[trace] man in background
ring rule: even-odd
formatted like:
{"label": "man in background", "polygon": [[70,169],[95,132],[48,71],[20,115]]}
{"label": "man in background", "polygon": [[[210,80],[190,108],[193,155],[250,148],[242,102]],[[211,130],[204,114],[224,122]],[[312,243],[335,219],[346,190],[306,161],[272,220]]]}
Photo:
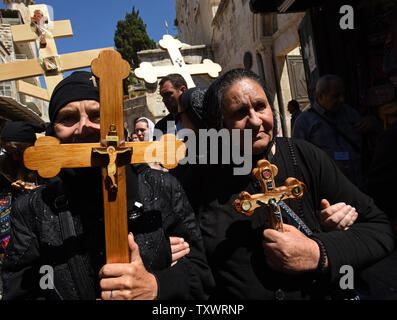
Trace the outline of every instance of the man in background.
{"label": "man in background", "polygon": [[293,99],[288,102],[287,108],[291,115],[291,134],[294,126],[294,124],[296,119],[301,113],[300,107],[298,101],[297,101]]}
{"label": "man in background", "polygon": [[[182,94],[187,88],[187,84],[184,78],[179,74],[170,74],[162,79],[159,84],[160,86],[160,94],[163,98],[163,102],[170,113],[162,119],[156,123],[155,128],[160,130],[163,134],[170,133],[176,133],[177,129],[175,125],[177,121],[178,109],[178,102],[179,98]],[[174,122],[170,124],[170,129],[168,129],[167,122]]]}
{"label": "man in background", "polygon": [[355,128],[360,118],[359,114],[355,109],[344,103],[344,85],[342,79],[335,75],[325,75],[318,80],[316,87],[316,101],[310,109],[304,112],[296,119],[292,133],[292,138],[303,139],[315,145],[327,153],[335,162],[341,171],[358,187],[361,183],[361,161],[360,157],[361,149],[361,138]]}

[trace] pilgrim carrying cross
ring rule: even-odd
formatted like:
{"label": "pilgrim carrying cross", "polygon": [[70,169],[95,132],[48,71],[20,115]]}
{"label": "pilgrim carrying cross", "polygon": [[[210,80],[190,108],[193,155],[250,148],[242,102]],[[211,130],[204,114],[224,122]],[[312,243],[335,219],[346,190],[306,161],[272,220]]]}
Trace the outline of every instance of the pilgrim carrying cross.
{"label": "pilgrim carrying cross", "polygon": [[202,64],[185,64],[183,57],[179,50],[182,46],[183,43],[169,35],[164,35],[162,40],[159,41],[159,45],[162,49],[167,50],[171,59],[173,66],[158,66],[154,67],[148,62],[142,62],[139,67],[134,70],[135,76],[140,79],[144,79],[145,82],[152,84],[156,83],[158,78],[162,78],[168,75],[168,74],[177,73],[183,76],[189,88],[196,87],[191,76],[191,75],[206,74],[213,78],[217,78],[222,69],[220,65],[213,62],[209,59],[204,59]]}
{"label": "pilgrim carrying cross", "polygon": [[278,172],[278,168],[267,160],[258,160],[257,166],[252,172],[254,177],[261,183],[262,193],[251,195],[245,191],[241,192],[233,204],[235,210],[248,216],[253,214],[255,209],[261,206],[267,206],[268,210],[269,226],[273,229],[283,232],[283,222],[280,207],[280,203],[282,199],[289,198],[296,200],[300,200],[303,196],[306,186],[304,183],[295,178],[290,177],[286,179],[284,186],[276,187],[274,179]]}
{"label": "pilgrim carrying cross", "polygon": [[186,150],[184,143],[177,140],[175,136],[170,134],[164,135],[159,142],[127,142],[123,141],[124,133],[123,104],[123,91],[122,82],[130,73],[130,66],[117,51],[105,50],[100,53],[99,57],[92,62],[91,67],[93,74],[99,78],[100,94],[100,133],[101,141],[96,143],[60,144],[59,140],[50,136],[37,139],[35,145],[24,152],[24,162],[26,167],[32,170],[37,170],[40,176],[47,178],[57,175],[62,168],[102,167],[102,181],[105,222],[106,257],[108,263],[129,263],[129,257],[126,192],[126,174],[125,165],[135,163],[160,162],[167,168],[173,168],[177,166],[178,161],[184,158]]}

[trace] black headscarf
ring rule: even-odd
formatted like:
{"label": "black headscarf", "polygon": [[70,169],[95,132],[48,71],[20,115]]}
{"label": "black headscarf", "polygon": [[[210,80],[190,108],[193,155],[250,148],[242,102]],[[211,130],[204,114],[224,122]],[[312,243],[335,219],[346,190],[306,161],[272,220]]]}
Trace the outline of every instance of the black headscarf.
{"label": "black headscarf", "polygon": [[49,115],[50,123],[46,130],[46,136],[54,136],[54,122],[59,111],[70,102],[86,100],[94,100],[99,102],[99,79],[93,76],[92,72],[82,71],[75,71],[69,76],[58,83],[53,92],[50,100],[49,109]]}
{"label": "black headscarf", "polygon": [[267,154],[274,142],[274,140],[277,134],[277,124],[274,109],[270,99],[269,92],[262,80],[258,75],[251,71],[246,69],[237,68],[228,71],[222,75],[210,85],[204,96],[202,116],[203,123],[206,123],[208,129],[213,128],[217,130],[224,128],[224,121],[222,111],[222,101],[224,94],[236,80],[248,78],[258,83],[263,89],[273,112],[273,136],[264,153]]}
{"label": "black headscarf", "polygon": [[196,128],[200,129],[201,128],[207,128],[202,119],[203,117],[203,102],[205,93],[207,89],[205,88],[194,87],[186,90],[183,93],[180,97],[180,104],[183,110],[187,115],[190,121],[194,124]]}
{"label": "black headscarf", "polygon": [[223,128],[223,117],[221,107],[221,103],[218,98],[218,94],[219,88],[223,78],[223,76],[221,76],[210,85],[207,90],[204,97],[203,104],[203,115],[202,119],[208,129],[213,128],[219,130]]}
{"label": "black headscarf", "polygon": [[22,121],[16,121],[14,122],[6,122],[1,132],[1,142],[27,142],[34,143],[36,140],[36,133],[44,132],[45,128],[44,124],[33,123]]}
{"label": "black headscarf", "polygon": [[66,105],[71,102],[75,101],[90,100],[94,100],[99,102],[99,87],[98,89],[99,80],[93,76],[92,72],[82,71],[76,71],[66,78],[61,81],[55,88],[52,94],[49,106],[49,117],[52,124],[56,118],[58,111]]}
{"label": "black headscarf", "polygon": [[257,82],[263,89],[268,99],[268,101],[273,111],[273,140],[277,133],[277,124],[274,110],[268,90],[259,76],[250,70],[237,68],[228,71],[222,75],[210,85],[207,91],[206,91],[203,103],[202,120],[207,124],[207,128],[214,128],[217,130],[224,128],[222,109],[222,103],[223,95],[232,84],[237,80],[247,78]]}

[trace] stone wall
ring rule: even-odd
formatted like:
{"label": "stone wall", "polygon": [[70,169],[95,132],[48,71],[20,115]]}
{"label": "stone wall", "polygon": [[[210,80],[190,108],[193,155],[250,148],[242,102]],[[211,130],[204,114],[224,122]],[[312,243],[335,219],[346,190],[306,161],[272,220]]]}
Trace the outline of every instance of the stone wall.
{"label": "stone wall", "polygon": [[234,68],[242,68],[247,67],[263,78],[270,92],[269,99],[273,102],[278,119],[283,122],[283,135],[289,135],[289,123],[290,115],[286,109],[286,104],[291,98],[287,68],[285,60],[287,54],[299,47],[299,36],[297,30],[304,13],[276,14],[253,14],[249,7],[249,0],[200,0],[194,1],[176,0],[176,18],[178,22],[178,32],[182,42],[200,43],[205,44],[213,49],[214,61],[222,66],[222,73]]}
{"label": "stone wall", "polygon": [[[212,10],[216,3],[221,1],[181,0],[175,0],[176,16],[180,38],[184,43],[188,43],[192,45],[209,44],[211,43],[212,35],[212,30],[211,23],[216,11]],[[201,30],[198,33],[197,30]]]}
{"label": "stone wall", "polygon": [[0,24],[0,40],[9,53],[12,60],[15,58],[15,53],[14,48],[11,31],[11,26],[7,24]]}
{"label": "stone wall", "polygon": [[16,8],[18,4],[22,4],[26,6],[32,5],[36,3],[35,2],[34,0],[3,0],[4,5],[9,9],[16,9]]}

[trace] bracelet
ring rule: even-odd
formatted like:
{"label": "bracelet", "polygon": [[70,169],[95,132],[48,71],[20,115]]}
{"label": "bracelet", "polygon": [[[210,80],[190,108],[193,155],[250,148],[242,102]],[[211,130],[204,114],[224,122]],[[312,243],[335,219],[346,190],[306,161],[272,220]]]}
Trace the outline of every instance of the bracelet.
{"label": "bracelet", "polygon": [[320,257],[318,265],[316,271],[320,273],[325,273],[326,269],[325,267],[327,255],[327,252],[325,247],[323,243],[320,239],[314,237],[310,238],[315,241],[318,245],[320,250]]}

